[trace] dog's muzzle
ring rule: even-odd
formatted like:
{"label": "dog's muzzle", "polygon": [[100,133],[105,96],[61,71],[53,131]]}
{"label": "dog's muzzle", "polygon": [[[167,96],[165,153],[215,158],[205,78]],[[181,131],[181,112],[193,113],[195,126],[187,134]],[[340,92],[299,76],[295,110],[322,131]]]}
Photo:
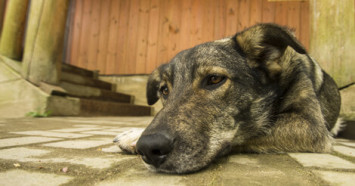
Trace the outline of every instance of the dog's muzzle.
{"label": "dog's muzzle", "polygon": [[169,139],[169,138],[162,134],[157,133],[157,134],[144,135],[140,137],[140,138],[137,143],[136,147],[137,151],[142,157],[143,161],[148,164],[158,167],[164,162],[171,151],[172,151],[173,147],[173,140]]}

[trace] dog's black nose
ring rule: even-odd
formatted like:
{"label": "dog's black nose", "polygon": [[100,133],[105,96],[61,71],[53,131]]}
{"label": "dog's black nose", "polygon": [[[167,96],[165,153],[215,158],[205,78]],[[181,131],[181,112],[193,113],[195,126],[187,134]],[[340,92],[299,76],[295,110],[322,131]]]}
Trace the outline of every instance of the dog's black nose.
{"label": "dog's black nose", "polygon": [[147,163],[153,165],[157,167],[164,162],[168,154],[171,152],[172,148],[172,140],[162,134],[152,134],[150,135],[145,135],[141,136],[137,143],[136,147],[138,154],[142,155],[142,159]]}

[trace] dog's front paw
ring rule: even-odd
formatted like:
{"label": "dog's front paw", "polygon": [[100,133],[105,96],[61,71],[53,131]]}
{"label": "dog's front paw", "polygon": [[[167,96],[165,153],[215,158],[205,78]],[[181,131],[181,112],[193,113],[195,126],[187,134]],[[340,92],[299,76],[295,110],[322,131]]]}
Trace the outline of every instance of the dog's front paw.
{"label": "dog's front paw", "polygon": [[130,154],[137,154],[136,149],[136,144],[139,138],[144,130],[143,128],[133,128],[129,130],[119,134],[114,138],[113,142],[123,151]]}

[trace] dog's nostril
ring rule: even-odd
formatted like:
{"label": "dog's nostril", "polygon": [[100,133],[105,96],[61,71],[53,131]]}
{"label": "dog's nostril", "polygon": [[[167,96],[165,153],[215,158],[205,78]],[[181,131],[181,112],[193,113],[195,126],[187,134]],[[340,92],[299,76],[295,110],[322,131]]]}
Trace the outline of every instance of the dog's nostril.
{"label": "dog's nostril", "polygon": [[154,149],[153,151],[152,149],[152,154],[155,155],[159,156],[164,155],[166,154],[162,153],[162,151],[158,149]]}
{"label": "dog's nostril", "polygon": [[141,156],[142,154],[142,158],[146,163],[151,164],[157,167],[161,164],[166,160],[168,154],[171,152],[172,148],[172,140],[171,140],[164,135],[160,134],[152,134],[154,135],[149,135],[141,136],[137,143],[137,151]]}
{"label": "dog's nostril", "polygon": [[137,152],[139,155],[143,155],[143,153],[141,151],[137,150]]}

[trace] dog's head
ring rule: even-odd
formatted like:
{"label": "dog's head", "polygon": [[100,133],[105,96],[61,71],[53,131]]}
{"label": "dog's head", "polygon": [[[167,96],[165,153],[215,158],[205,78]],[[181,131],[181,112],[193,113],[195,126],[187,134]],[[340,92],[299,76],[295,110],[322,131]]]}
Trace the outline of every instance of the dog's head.
{"label": "dog's head", "polygon": [[281,63],[283,56],[291,50],[291,52],[305,53],[304,49],[295,40],[288,30],[271,24],[260,24],[239,33],[232,37],[203,44],[179,53],[167,64],[162,65],[151,74],[147,86],[147,94],[148,104],[152,105],[160,99],[164,106],[144,132],[137,143],[137,151],[150,168],[159,171],[173,173],[184,173],[196,171],[206,166],[217,157],[230,151],[233,145],[241,144],[250,137],[265,132],[270,119],[269,114],[272,110],[272,102],[275,95],[269,91],[278,85],[278,77],[283,72]]}

